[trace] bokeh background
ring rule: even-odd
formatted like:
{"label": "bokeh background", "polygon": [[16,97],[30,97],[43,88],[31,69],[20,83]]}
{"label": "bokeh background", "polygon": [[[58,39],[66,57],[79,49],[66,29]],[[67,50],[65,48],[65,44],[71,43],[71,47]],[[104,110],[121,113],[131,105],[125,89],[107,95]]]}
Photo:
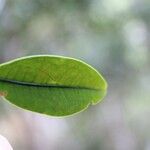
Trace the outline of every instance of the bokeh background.
{"label": "bokeh background", "polygon": [[90,64],[100,71],[104,75],[108,82],[109,86],[107,96],[103,102],[95,106],[90,107],[85,111],[77,115],[65,118],[55,118],[26,111],[18,108],[12,105],[0,98],[0,133],[8,139],[15,150],[150,150],[150,0],[21,0],[0,0],[0,63],[23,56],[38,54],[50,54],[67,56],[80,59]]}

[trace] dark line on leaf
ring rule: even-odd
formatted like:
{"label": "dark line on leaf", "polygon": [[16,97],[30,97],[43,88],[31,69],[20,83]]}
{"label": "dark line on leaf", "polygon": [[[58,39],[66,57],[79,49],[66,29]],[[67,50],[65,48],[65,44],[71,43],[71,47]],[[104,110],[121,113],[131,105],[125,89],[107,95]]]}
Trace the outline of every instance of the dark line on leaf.
{"label": "dark line on leaf", "polygon": [[4,82],[8,83],[15,84],[23,86],[27,86],[38,87],[44,87],[48,88],[46,87],[53,88],[63,88],[78,89],[82,89],[91,90],[100,91],[97,89],[85,87],[81,87],[69,86],[59,85],[47,84],[49,85],[45,84],[31,83],[18,81],[5,79],[0,79],[0,82]]}

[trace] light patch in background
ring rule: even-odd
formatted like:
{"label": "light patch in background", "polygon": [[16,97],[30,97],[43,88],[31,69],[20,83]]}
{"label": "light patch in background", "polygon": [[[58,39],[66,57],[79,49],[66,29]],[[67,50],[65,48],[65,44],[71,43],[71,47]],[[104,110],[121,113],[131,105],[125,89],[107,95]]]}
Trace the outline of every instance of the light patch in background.
{"label": "light patch in background", "polygon": [[126,57],[129,62],[137,68],[141,67],[142,66],[146,64],[148,60],[148,48],[146,43],[147,41],[147,28],[145,24],[140,20],[131,20],[131,21],[127,23],[124,27],[123,32],[125,33],[123,33],[128,46],[127,49],[128,52],[127,53]]}
{"label": "light patch in background", "polygon": [[5,4],[5,0],[0,0],[0,14],[2,10],[3,9]]}
{"label": "light patch in background", "polygon": [[0,150],[13,150],[9,143],[7,139],[1,135],[0,136]]}
{"label": "light patch in background", "polygon": [[103,0],[103,2],[102,2],[104,7],[105,7],[107,12],[110,14],[114,14],[122,12],[127,10],[129,7],[131,3],[129,0],[124,1],[118,0]]}
{"label": "light patch in background", "polygon": [[146,26],[143,21],[139,20],[131,20],[131,21],[127,23],[124,27],[124,30],[126,38],[130,44],[134,47],[134,46],[138,47],[136,46],[144,45],[146,41],[147,34],[147,30]]}
{"label": "light patch in background", "polygon": [[97,16],[97,15],[101,15],[102,18],[104,14],[105,16],[110,17],[116,17],[116,15],[118,15],[123,12],[125,12],[129,9],[131,5],[131,1],[127,0],[126,1],[116,0],[103,0],[101,1],[97,0],[93,0],[96,2],[92,3],[91,4],[91,12]]}
{"label": "light patch in background", "polygon": [[29,112],[24,112],[24,117],[27,123],[32,130],[33,131],[32,135],[34,138],[33,140],[32,138],[34,145],[34,149],[39,150],[43,149],[43,145],[44,145],[44,149],[49,149],[49,146],[51,149],[55,149],[55,143],[57,143],[59,141],[63,141],[64,138],[65,140],[68,132],[68,127],[64,119],[50,117],[46,115],[42,115]]}

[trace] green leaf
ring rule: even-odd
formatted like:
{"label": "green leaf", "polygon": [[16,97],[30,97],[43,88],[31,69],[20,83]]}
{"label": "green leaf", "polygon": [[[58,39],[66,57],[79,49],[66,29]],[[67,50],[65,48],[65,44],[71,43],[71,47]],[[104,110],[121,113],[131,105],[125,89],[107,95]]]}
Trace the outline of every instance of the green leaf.
{"label": "green leaf", "polygon": [[20,58],[0,65],[0,95],[4,97],[9,101],[14,104],[22,108],[32,111],[54,116],[64,116],[73,114],[81,111],[87,108],[91,104],[95,104],[99,102],[106,94],[107,84],[103,77],[94,69],[90,66],[83,62],[79,60],[74,59],[60,56],[38,55],[39,56],[33,56]]}

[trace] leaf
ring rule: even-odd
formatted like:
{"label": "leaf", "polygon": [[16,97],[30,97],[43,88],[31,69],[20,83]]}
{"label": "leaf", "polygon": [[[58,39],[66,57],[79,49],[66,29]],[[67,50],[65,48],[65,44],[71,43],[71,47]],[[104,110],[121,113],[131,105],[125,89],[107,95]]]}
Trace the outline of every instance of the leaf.
{"label": "leaf", "polygon": [[95,104],[99,102],[106,94],[107,84],[103,77],[93,68],[82,61],[70,58],[58,56],[42,55],[34,56],[25,57],[8,62],[0,65],[0,95],[6,98],[10,102],[22,108],[32,111],[54,116],[64,116],[73,114],[81,111],[87,108],[91,104]]}

